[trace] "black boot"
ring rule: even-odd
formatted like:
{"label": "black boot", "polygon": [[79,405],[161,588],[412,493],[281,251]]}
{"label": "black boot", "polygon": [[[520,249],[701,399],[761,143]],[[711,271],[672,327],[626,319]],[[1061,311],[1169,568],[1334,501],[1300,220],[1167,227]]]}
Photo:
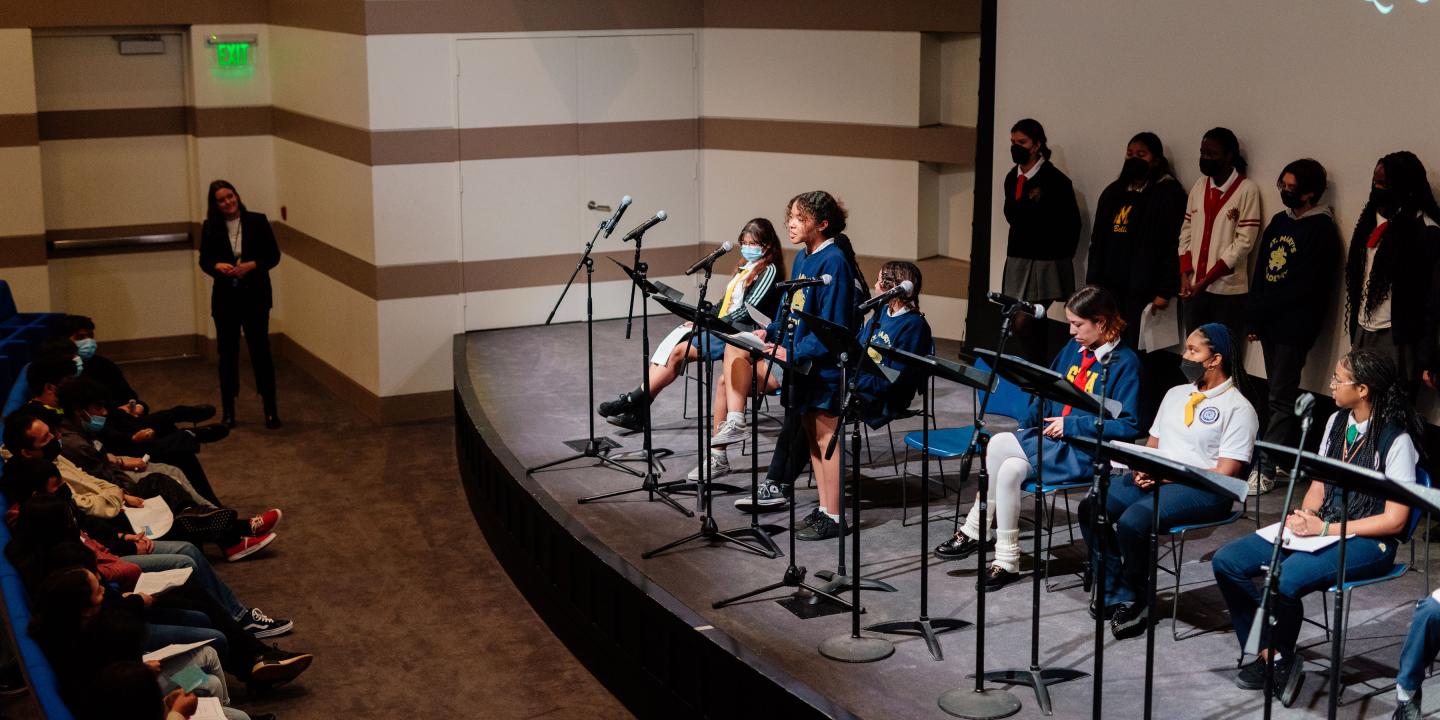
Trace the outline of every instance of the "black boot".
{"label": "black boot", "polygon": [[235,402],[234,398],[224,398],[223,404],[222,424],[229,428],[234,428],[236,423],[235,414]]}
{"label": "black boot", "polygon": [[279,429],[283,424],[278,416],[277,406],[275,398],[272,397],[263,399],[265,419],[265,427],[268,429]]}

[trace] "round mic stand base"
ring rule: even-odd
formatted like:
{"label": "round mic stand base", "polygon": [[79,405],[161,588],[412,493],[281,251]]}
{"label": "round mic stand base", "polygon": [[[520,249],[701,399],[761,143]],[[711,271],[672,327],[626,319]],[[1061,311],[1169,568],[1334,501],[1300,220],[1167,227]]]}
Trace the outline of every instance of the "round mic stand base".
{"label": "round mic stand base", "polygon": [[990,688],[978,690],[966,688],[958,688],[944,693],[937,702],[941,710],[952,716],[974,720],[986,720],[1008,717],[1017,713],[1021,708],[1021,703],[1014,695],[1005,690]]}
{"label": "round mic stand base", "polygon": [[822,656],[835,661],[851,663],[864,663],[877,661],[890,657],[895,651],[894,645],[886,639],[864,635],[856,636],[848,634],[830,638],[819,644],[818,650]]}

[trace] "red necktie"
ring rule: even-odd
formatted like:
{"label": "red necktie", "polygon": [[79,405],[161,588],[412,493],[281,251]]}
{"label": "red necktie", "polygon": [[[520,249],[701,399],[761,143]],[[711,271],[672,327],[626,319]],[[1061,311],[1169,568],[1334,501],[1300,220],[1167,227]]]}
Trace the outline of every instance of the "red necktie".
{"label": "red necktie", "polygon": [[[1089,370],[1097,358],[1087,349],[1082,349],[1082,362],[1073,382],[1076,387],[1084,391],[1088,382]],[[1062,412],[1062,416],[1067,416],[1072,412],[1072,407],[1067,405]]]}
{"label": "red necktie", "polygon": [[1376,248],[1378,245],[1388,225],[1388,221],[1378,224],[1368,238],[1366,246],[1368,248]]}
{"label": "red necktie", "polygon": [[1014,200],[1017,201],[1021,200],[1024,184],[1025,186],[1026,175],[1022,173],[1017,173],[1017,179],[1014,196]]}

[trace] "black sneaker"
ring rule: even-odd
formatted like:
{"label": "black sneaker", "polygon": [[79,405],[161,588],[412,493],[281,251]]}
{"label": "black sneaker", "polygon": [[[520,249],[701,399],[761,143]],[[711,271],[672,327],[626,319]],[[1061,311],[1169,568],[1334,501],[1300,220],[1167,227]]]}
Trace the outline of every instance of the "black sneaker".
{"label": "black sneaker", "polygon": [[1240,667],[1235,676],[1234,683],[1238,688],[1248,690],[1263,690],[1264,684],[1265,660],[1258,658]]}
{"label": "black sneaker", "polygon": [[991,592],[999,590],[1009,584],[1019,580],[1021,576],[1017,573],[1011,572],[997,565],[992,564],[987,574],[977,582],[977,590],[981,592]]}
{"label": "black sneaker", "polygon": [[213,423],[207,425],[199,426],[192,429],[190,431],[197,441],[202,444],[215,442],[225,439],[230,434],[230,428],[221,423]]}
{"label": "black sneaker", "polygon": [[[785,508],[788,504],[788,488],[769,481],[765,481],[759,484],[757,495],[755,499],[760,511],[771,511]],[[750,512],[752,508],[752,494],[745,493],[733,503],[736,508],[744,512]]]}
{"label": "black sneaker", "polygon": [[[1106,605],[1103,611],[1103,618],[1108,621],[1113,617],[1116,611],[1121,606],[1118,604]],[[1092,598],[1088,608],[1089,617],[1093,620],[1097,619],[1097,612],[1094,600]]]}
{"label": "black sneaker", "polygon": [[215,406],[211,405],[199,405],[187,406],[184,405],[173,408],[172,413],[177,419],[183,422],[199,423],[207,420],[215,416],[216,412]]}
{"label": "black sneaker", "polygon": [[1392,715],[1392,720],[1418,720],[1422,717],[1421,708],[1421,694],[1418,689],[1410,699],[1398,705]]}
{"label": "black sneaker", "polygon": [[1275,676],[1273,682],[1276,689],[1276,697],[1284,707],[1290,708],[1294,703],[1304,679],[1303,660],[1298,658],[1283,656],[1275,662],[1274,669]]}
{"label": "black sneaker", "polygon": [[228,528],[236,522],[237,514],[235,510],[227,508],[197,506],[185,510],[175,515],[175,523],[184,533],[196,535],[216,532]]}
{"label": "black sneaker", "polygon": [[792,531],[797,531],[805,529],[811,526],[817,520],[825,514],[817,507],[808,514],[795,523],[792,527]]}
{"label": "black sneaker", "polygon": [[643,430],[643,419],[638,413],[631,411],[627,411],[617,415],[609,416],[605,418],[607,422],[620,428],[634,432],[639,432]]}
{"label": "black sneaker", "polygon": [[[838,522],[823,513],[811,526],[796,532],[795,539],[803,541],[820,541],[838,538],[840,534],[840,527]],[[847,534],[854,534],[853,526],[846,526]]]}
{"label": "black sneaker", "polygon": [[[935,548],[934,553],[936,557],[944,560],[969,558],[979,549],[979,543],[960,532]],[[996,541],[992,538],[987,538],[986,551],[993,550]]]}
{"label": "black sneaker", "polygon": [[598,414],[604,417],[609,417],[622,414],[633,409],[629,393],[622,393],[617,399],[603,402],[597,408]]}
{"label": "black sneaker", "polygon": [[1131,602],[1133,603],[1122,604],[1116,609],[1111,619],[1111,629],[1113,637],[1118,640],[1133,638],[1143,634],[1148,623],[1148,608],[1143,602]]}
{"label": "black sneaker", "polygon": [[249,683],[267,686],[288,682],[296,678],[307,669],[315,658],[310,653],[296,653],[284,651],[274,646],[269,646],[256,657],[250,672]]}

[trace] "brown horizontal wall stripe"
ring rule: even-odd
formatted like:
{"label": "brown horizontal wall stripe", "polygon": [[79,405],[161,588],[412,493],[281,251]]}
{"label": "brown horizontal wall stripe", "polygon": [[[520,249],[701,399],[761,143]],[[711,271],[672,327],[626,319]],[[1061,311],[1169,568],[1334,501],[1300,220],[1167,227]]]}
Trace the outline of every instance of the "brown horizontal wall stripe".
{"label": "brown horizontal wall stripe", "polygon": [[46,239],[43,234],[31,235],[7,236],[0,237],[0,268],[9,267],[42,266],[47,265]]}
{"label": "brown horizontal wall stripe", "polygon": [[375,34],[505,32],[536,32],[540,31],[687,28],[700,26],[704,14],[700,0],[548,0],[371,0],[365,3],[366,33]]}
{"label": "brown horizontal wall stripe", "polygon": [[975,145],[974,128],[951,126],[912,127],[855,124],[706,117],[701,119],[701,145],[707,149],[788,153],[962,164],[973,164]]}
{"label": "brown horizontal wall stripe", "polygon": [[271,135],[274,131],[272,116],[272,108],[268,106],[239,106],[235,107],[221,107],[187,108],[187,124],[191,134],[197,137],[234,137]]}
{"label": "brown horizontal wall stripe", "polygon": [[454,403],[452,391],[435,391],[378,397],[378,421],[382,424],[391,424],[449,417],[453,415]]}
{"label": "brown horizontal wall stripe", "polygon": [[375,300],[387,300],[464,293],[464,275],[462,266],[458,261],[420,264],[383,266],[376,268],[376,287]]}
{"label": "brown horizontal wall stripe", "polygon": [[292,227],[283,222],[271,221],[279,245],[283,253],[319,272],[371,298],[377,298],[377,278],[376,267],[371,263],[356,257]]}
{"label": "brown horizontal wall stripe", "polygon": [[377,131],[371,133],[370,162],[374,166],[387,165],[444,162],[454,162],[460,158],[460,137],[455,129],[421,129],[423,130]]}
{"label": "brown horizontal wall stripe", "polygon": [[362,35],[366,33],[366,2],[362,0],[269,0],[268,22],[277,25]]}
{"label": "brown horizontal wall stripe", "polygon": [[479,128],[464,128],[459,130],[459,148],[461,160],[475,160],[579,155],[579,126],[574,124],[557,124],[507,127]]}
{"label": "brown horizontal wall stripe", "polygon": [[10,147],[33,146],[39,143],[39,133],[37,119],[35,114],[0,114],[0,147]]}
{"label": "brown horizontal wall stripe", "polygon": [[946,32],[980,33],[980,0],[888,0],[882,3],[871,0],[786,0],[780,3],[769,0],[704,0],[703,27],[726,28],[766,28],[828,30]]}
{"label": "brown horizontal wall stripe", "polygon": [[[274,12],[273,6],[281,4],[281,0],[106,0],[102,2],[83,2],[79,0],[9,0],[0,3],[0,28],[109,27],[164,25],[267,23]],[[288,0],[292,2],[311,3],[317,0]]]}
{"label": "brown horizontal wall stripe", "polygon": [[580,124],[578,128],[580,155],[666,151],[670,150],[693,149],[700,147],[699,121],[695,119],[619,122]]}
{"label": "brown horizontal wall stripe", "polygon": [[366,165],[371,164],[371,131],[330,121],[276,107],[272,113],[274,136]]}
{"label": "brown horizontal wall stripe", "polygon": [[170,107],[128,108],[87,110],[45,111],[37,113],[40,141],[80,139],[96,139],[188,134],[187,108],[183,106]]}
{"label": "brown horizontal wall stripe", "polygon": [[[475,261],[464,262],[464,291],[470,292],[548,286],[564,284],[578,259],[573,254]],[[696,245],[681,246],[650,248],[645,251],[645,259],[649,266],[650,275],[656,277],[680,274],[701,255]],[[595,281],[626,280],[625,274],[608,258],[630,265],[633,261],[633,251],[595,252]]]}

